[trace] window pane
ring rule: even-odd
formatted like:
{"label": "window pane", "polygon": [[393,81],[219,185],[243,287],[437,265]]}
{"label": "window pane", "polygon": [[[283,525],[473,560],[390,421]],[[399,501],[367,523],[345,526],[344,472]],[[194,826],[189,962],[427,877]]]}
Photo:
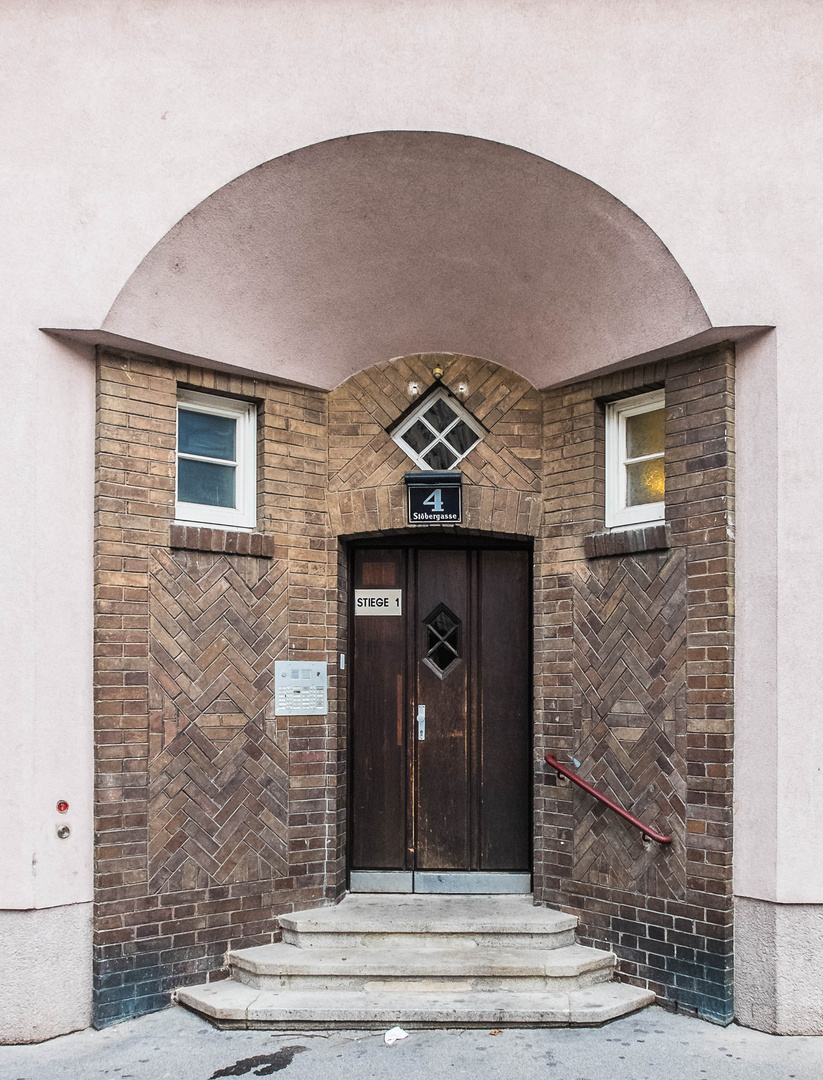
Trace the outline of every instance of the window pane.
{"label": "window pane", "polygon": [[468,451],[480,439],[475,433],[466,423],[461,420],[446,436],[446,439],[457,452],[462,455]]}
{"label": "window pane", "polygon": [[432,612],[424,622],[427,633],[427,651],[425,659],[442,677],[455,661],[460,658],[459,647],[459,637],[460,621],[442,603]]}
{"label": "window pane", "polygon": [[428,634],[427,655],[431,657],[436,652],[445,650],[446,653],[451,653],[451,659],[458,658],[459,654],[457,648],[457,633],[455,629],[447,638],[443,639],[439,638],[434,631],[428,628]]}
{"label": "window pane", "polygon": [[430,429],[425,426],[422,422],[418,420],[401,436],[402,440],[406,442],[415,452],[420,453],[431,442],[434,437]]}
{"label": "window pane", "polygon": [[235,488],[236,467],[180,458],[178,462],[178,497],[180,501],[232,508],[236,507]]}
{"label": "window pane", "polygon": [[441,609],[434,618],[429,620],[428,625],[433,629],[437,636],[437,639],[445,638],[456,631],[458,627],[456,620],[446,609]]}
{"label": "window pane", "polygon": [[637,414],[626,418],[626,458],[634,458],[664,452],[665,410],[661,408],[653,411]]}
{"label": "window pane", "polygon": [[[235,444],[237,421],[232,418],[191,411],[181,408],[178,412],[178,452],[235,461]],[[220,502],[214,505],[225,505]]]}
{"label": "window pane", "polygon": [[438,431],[442,431],[451,423],[456,419],[456,413],[441,399],[439,399],[427,410],[423,414],[428,422]]}
{"label": "window pane", "polygon": [[449,665],[457,659],[456,655],[445,646],[441,644],[430,653],[428,658],[437,668],[441,672],[445,672]]}
{"label": "window pane", "polygon": [[450,469],[457,459],[451,450],[443,443],[439,441],[430,451],[424,455],[424,460],[431,469],[436,470],[441,470]]}
{"label": "window pane", "polygon": [[665,493],[664,476],[664,458],[658,458],[650,461],[640,462],[627,465],[627,506],[634,506],[663,501]]}

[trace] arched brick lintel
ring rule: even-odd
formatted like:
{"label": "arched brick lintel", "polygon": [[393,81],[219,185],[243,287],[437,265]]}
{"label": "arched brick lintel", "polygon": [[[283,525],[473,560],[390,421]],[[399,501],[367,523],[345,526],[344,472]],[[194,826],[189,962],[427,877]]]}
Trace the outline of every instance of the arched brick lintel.
{"label": "arched brick lintel", "polygon": [[486,435],[459,465],[463,476],[463,529],[525,537],[536,537],[541,519],[542,394],[517,373],[482,358],[446,353],[432,353],[396,358],[357,373],[329,395],[329,478],[327,501],[331,530],[336,537],[401,530],[407,528],[405,472],[416,468],[386,430],[416,399],[409,389],[410,383],[424,391],[436,381],[431,371],[439,365],[443,372],[441,383],[462,399],[462,404],[486,427]]}
{"label": "arched brick lintel", "polygon": [[[498,490],[492,487],[471,485],[463,489],[463,523],[460,529],[461,533],[472,532],[497,534],[515,538],[529,538],[537,536],[541,509],[540,495],[532,493]],[[408,528],[404,488],[384,486],[329,496],[328,507],[333,536],[344,539],[359,538],[366,534],[399,532]]]}

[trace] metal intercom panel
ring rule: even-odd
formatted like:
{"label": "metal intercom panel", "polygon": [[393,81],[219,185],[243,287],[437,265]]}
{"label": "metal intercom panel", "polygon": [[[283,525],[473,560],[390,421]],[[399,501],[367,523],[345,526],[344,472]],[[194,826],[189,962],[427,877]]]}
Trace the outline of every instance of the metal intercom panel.
{"label": "metal intercom panel", "polygon": [[327,662],[309,662],[275,661],[275,716],[325,715],[328,711],[327,678]]}

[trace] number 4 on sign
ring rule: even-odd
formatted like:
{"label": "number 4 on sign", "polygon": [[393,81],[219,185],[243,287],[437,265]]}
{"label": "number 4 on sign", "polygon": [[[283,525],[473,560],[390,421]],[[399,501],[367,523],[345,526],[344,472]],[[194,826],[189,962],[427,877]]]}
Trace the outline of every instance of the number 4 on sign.
{"label": "number 4 on sign", "polygon": [[441,512],[443,508],[441,489],[435,489],[427,498],[423,500],[423,505],[431,507],[436,512]]}

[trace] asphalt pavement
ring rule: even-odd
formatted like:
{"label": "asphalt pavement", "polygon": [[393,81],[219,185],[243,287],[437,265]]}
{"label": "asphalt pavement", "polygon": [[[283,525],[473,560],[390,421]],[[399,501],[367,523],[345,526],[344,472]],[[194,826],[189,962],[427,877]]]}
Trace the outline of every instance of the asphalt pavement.
{"label": "asphalt pavement", "polygon": [[255,1031],[221,1031],[180,1007],[173,1008],[98,1031],[90,1029],[34,1045],[0,1048],[0,1080],[219,1080],[236,1077],[279,1076],[284,1080],[476,1080],[487,1077],[505,1080],[734,1080],[823,1080],[823,1036],[770,1036],[734,1025],[724,1028],[655,1007],[599,1028],[438,1030],[414,1031],[393,1046],[386,1046],[383,1032],[345,1031],[314,1033]]}

